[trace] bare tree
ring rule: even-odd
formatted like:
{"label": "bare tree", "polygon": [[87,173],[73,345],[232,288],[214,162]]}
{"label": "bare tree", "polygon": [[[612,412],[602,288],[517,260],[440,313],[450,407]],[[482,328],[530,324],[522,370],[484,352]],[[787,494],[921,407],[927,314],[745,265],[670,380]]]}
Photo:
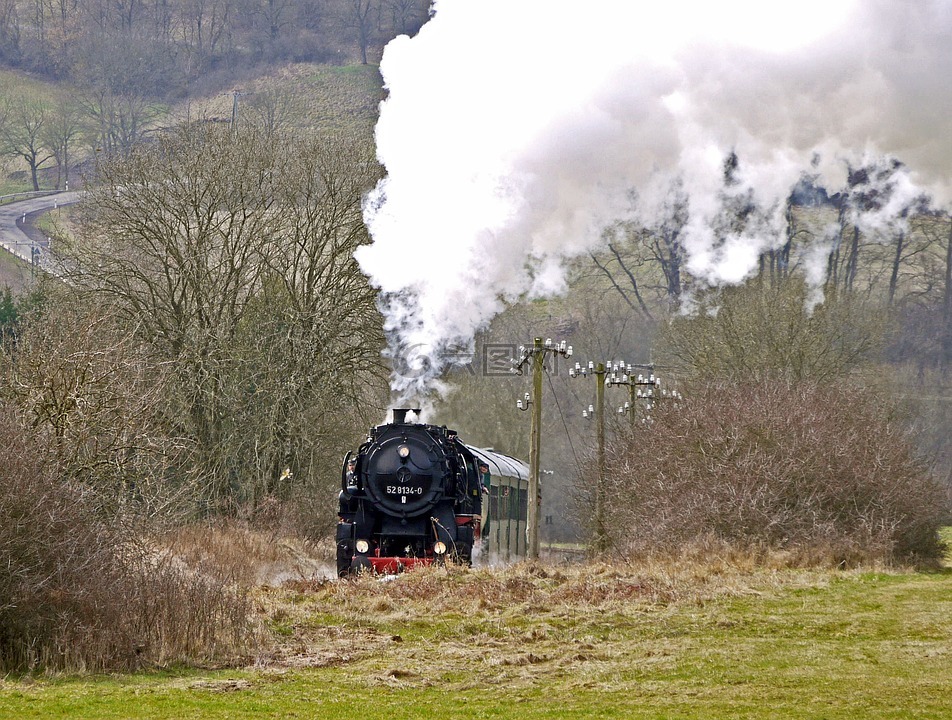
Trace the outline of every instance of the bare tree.
{"label": "bare tree", "polygon": [[837,221],[838,231],[827,259],[825,285],[826,291],[835,297],[840,290],[847,294],[853,293],[860,265],[860,258],[866,243],[863,239],[859,226],[852,219],[849,192],[835,194],[831,200],[837,211]]}
{"label": "bare tree", "polygon": [[254,124],[267,135],[273,135],[291,130],[293,123],[307,112],[305,104],[300,96],[291,89],[272,86],[268,86],[250,94],[245,104]]}
{"label": "bare tree", "polygon": [[945,244],[945,252],[943,292],[943,365],[945,369],[952,367],[952,224],[950,222]]}
{"label": "bare tree", "polygon": [[146,96],[136,93],[126,94],[113,92],[105,87],[90,87],[79,97],[79,103],[90,120],[93,129],[92,136],[94,150],[108,154],[126,152],[144,139],[150,122],[155,116],[155,108]]}
{"label": "bare tree", "polygon": [[43,135],[50,118],[50,113],[47,107],[38,100],[24,96],[7,99],[5,111],[6,121],[0,128],[3,147],[5,154],[20,159],[26,163],[29,169],[33,189],[39,192],[39,170],[55,157],[47,150],[43,142]]}
{"label": "bare tree", "polygon": [[63,288],[48,288],[43,309],[55,304],[55,313],[47,309],[34,310],[18,328],[15,346],[8,346],[3,361],[4,384],[3,395],[16,409],[26,425],[46,439],[50,454],[63,475],[97,490],[114,505],[134,502],[152,510],[173,502],[157,479],[173,448],[168,442],[161,415],[164,374],[131,331],[118,326],[110,317],[109,307],[86,307],[70,298]]}
{"label": "bare tree", "polygon": [[217,55],[223,43],[236,11],[233,0],[182,0],[177,4],[178,12],[176,16],[178,29],[191,55],[195,60],[192,64],[196,73],[205,67],[209,60]]}
{"label": "bare tree", "polygon": [[656,313],[665,310],[673,311],[678,310],[687,281],[683,270],[684,252],[681,242],[681,233],[686,220],[686,210],[681,206],[674,208],[675,214],[663,218],[652,227],[644,227],[631,223],[623,223],[610,228],[606,234],[605,251],[589,254],[598,276],[606,280],[633,312],[652,322],[656,321]]}
{"label": "bare tree", "polygon": [[288,0],[261,0],[256,9],[256,13],[261,19],[268,43],[273,46],[278,40],[293,20],[292,14],[294,9],[294,4]]}
{"label": "bare tree", "polygon": [[160,114],[155,99],[168,87],[175,76],[169,54],[161,47],[161,43],[144,32],[144,37],[132,31],[114,29],[114,25],[122,26],[125,21],[112,17],[113,7],[107,3],[101,10],[107,15],[100,20],[105,29],[83,35],[83,41],[75,51],[77,57],[74,75],[79,89],[78,102],[92,125],[94,148],[107,153],[125,152],[145,138],[152,122]]}
{"label": "bare tree", "polygon": [[709,379],[717,378],[741,381],[759,378],[781,377],[793,382],[834,379],[854,371],[882,350],[888,328],[887,319],[873,307],[846,300],[827,302],[809,311],[807,287],[802,279],[794,277],[776,286],[756,283],[726,289],[699,299],[698,312],[692,316],[679,316],[662,330],[658,351],[662,363],[675,367],[679,376]]}
{"label": "bare tree", "polygon": [[952,255],[950,251],[950,219],[944,212],[928,212],[910,219],[907,230],[897,238],[893,247],[886,246],[880,249],[880,262],[890,264],[887,298],[902,322],[890,351],[890,359],[899,362],[913,362],[921,376],[927,367],[946,368],[950,365],[950,303],[949,294],[952,287]]}
{"label": "bare tree", "polygon": [[253,475],[244,482],[245,493],[255,503],[265,496],[286,497],[294,486],[321,487],[325,493],[338,474],[339,458],[355,438],[349,428],[363,428],[381,418],[385,371],[380,354],[384,340],[374,292],[357,265],[352,253],[369,240],[361,212],[361,197],[380,173],[370,147],[355,137],[306,137],[297,143],[295,158],[285,166],[276,187],[281,207],[269,244],[263,249],[263,280],[236,346],[249,394],[236,385],[238,414],[231,445]]}
{"label": "bare tree", "polygon": [[683,245],[683,231],[689,219],[687,196],[680,181],[674,181],[664,202],[649,222],[621,222],[606,231],[606,252],[590,255],[598,272],[623,299],[630,309],[653,323],[658,313],[677,311],[681,305],[682,296],[690,282],[684,270],[685,252]]}
{"label": "bare tree", "polygon": [[218,456],[227,410],[222,403],[222,389],[232,361],[230,346],[260,274],[259,253],[272,227],[274,143],[259,139],[237,142],[226,132],[190,128],[159,138],[155,144],[137,149],[127,156],[103,158],[97,171],[101,184],[88,194],[83,220],[88,241],[72,247],[68,273],[71,282],[110,303],[156,352],[158,357],[172,362],[179,386],[171,416],[181,413],[181,431],[194,439],[202,468],[208,473],[213,498],[224,494],[228,484],[228,470]]}
{"label": "bare tree", "polygon": [[245,130],[236,135],[222,128],[194,125],[163,136],[125,157],[105,158],[98,169],[103,184],[91,192],[84,211],[85,243],[71,247],[66,267],[72,285],[110,304],[175,376],[168,404],[172,431],[191,440],[195,465],[204,477],[207,500],[219,509],[289,491],[291,484],[310,481],[343,443],[351,441],[352,417],[366,418],[367,409],[378,406],[363,374],[375,371],[381,340],[374,295],[354,263],[353,250],[367,239],[360,212],[360,198],[376,177],[377,167],[367,146],[297,138],[294,153],[287,153],[288,138]]}
{"label": "bare tree", "polygon": [[1,0],[0,5],[0,57],[8,61],[17,60],[20,52],[20,39],[21,33],[16,0]]}
{"label": "bare tree", "polygon": [[380,11],[379,5],[372,0],[343,0],[338,12],[338,17],[342,30],[356,41],[362,64],[368,64],[368,51],[374,39],[375,23],[376,14]]}
{"label": "bare tree", "polygon": [[426,18],[427,3],[423,4],[418,0],[384,0],[386,7],[390,10],[392,31],[397,34],[411,34],[419,29]]}
{"label": "bare tree", "polygon": [[71,99],[65,96],[60,96],[55,106],[51,109],[49,121],[44,128],[42,134],[44,146],[52,153],[57,165],[56,189],[60,189],[65,185],[68,190],[70,175],[70,165],[74,146],[84,129],[81,110]]}

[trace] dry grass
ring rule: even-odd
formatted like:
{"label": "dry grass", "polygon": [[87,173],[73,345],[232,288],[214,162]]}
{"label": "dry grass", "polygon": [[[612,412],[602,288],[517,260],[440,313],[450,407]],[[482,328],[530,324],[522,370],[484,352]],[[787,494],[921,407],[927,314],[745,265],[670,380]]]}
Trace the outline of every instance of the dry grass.
{"label": "dry grass", "polygon": [[222,577],[239,586],[274,585],[289,580],[334,574],[333,542],[315,543],[308,540],[279,533],[258,530],[238,522],[224,520],[216,523],[199,523],[177,528],[163,535],[159,540],[159,545],[189,566]]}
{"label": "dry grass", "polygon": [[[515,680],[530,666],[536,676],[542,663],[554,670],[608,662],[630,650],[617,631],[642,626],[646,643],[653,645],[668,613],[732,598],[755,597],[782,588],[823,586],[833,575],[832,570],[782,571],[783,557],[777,557],[773,566],[759,564],[765,559],[739,553],[698,555],[691,559],[647,561],[636,566],[620,564],[562,565],[523,563],[504,568],[428,567],[394,577],[363,576],[350,580],[323,578],[288,580],[279,586],[260,589],[257,609],[276,637],[273,652],[258,662],[270,667],[326,667],[363,661],[382,664],[374,682],[385,685],[427,684],[435,681],[432,667],[467,666],[467,678],[441,678],[459,689],[487,681],[500,673]],[[425,653],[403,646],[424,647]]]}
{"label": "dry grass", "polygon": [[29,264],[3,249],[0,253],[0,288],[9,288],[17,295],[27,291],[30,287],[32,282],[32,269]]}
{"label": "dry grass", "polygon": [[[351,718],[356,706],[369,718],[463,717],[540,718],[637,717],[821,717],[825,718],[880,717],[944,717],[948,705],[949,573],[791,568],[786,554],[697,545],[681,556],[628,563],[564,564],[523,563],[503,568],[430,567],[387,578],[364,576],[349,581],[307,576],[259,586],[251,592],[257,616],[272,636],[252,667],[111,679],[97,678],[16,687],[0,697],[1,717],[242,717],[250,712],[276,717]],[[247,578],[281,560],[284,552],[280,536],[233,526],[185,529],[174,542],[200,565],[223,557],[225,566],[247,560]]]}
{"label": "dry grass", "polygon": [[948,574],[771,569],[758,566],[758,559],[718,554],[699,560],[631,566],[564,567],[530,564],[495,570],[423,569],[388,580],[367,577],[349,581],[300,580],[260,588],[255,597],[276,638],[275,651],[252,668],[113,678],[81,678],[59,683],[0,684],[0,717],[294,717],[351,718],[356,708],[370,720],[437,717],[556,718],[628,717],[632,718],[799,717],[844,720],[859,717],[948,717],[950,616]]}
{"label": "dry grass", "polygon": [[[356,65],[339,67],[308,63],[292,63],[254,79],[250,79],[243,85],[240,117],[252,123],[256,118],[256,101],[275,103],[281,109],[289,126],[316,128],[322,130],[351,130],[361,134],[372,143],[372,129],[377,117],[379,103],[384,99],[382,80],[376,67]],[[190,108],[173,108],[172,115],[176,117],[202,117],[215,122],[230,123],[234,99],[231,94],[216,91],[204,100],[190,100]]]}

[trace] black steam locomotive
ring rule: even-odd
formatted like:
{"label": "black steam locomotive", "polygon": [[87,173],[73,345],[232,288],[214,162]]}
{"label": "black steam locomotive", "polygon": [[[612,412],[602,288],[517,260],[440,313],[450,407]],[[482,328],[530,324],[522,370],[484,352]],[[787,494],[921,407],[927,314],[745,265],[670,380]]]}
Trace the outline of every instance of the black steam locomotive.
{"label": "black steam locomotive", "polygon": [[475,454],[459,440],[455,431],[439,426],[408,422],[408,414],[419,410],[394,409],[393,423],[376,426],[354,456],[351,452],[345,457],[342,470],[337,535],[337,569],[340,576],[364,570],[388,573],[452,558],[465,563],[471,563],[474,544],[480,533],[482,487]]}

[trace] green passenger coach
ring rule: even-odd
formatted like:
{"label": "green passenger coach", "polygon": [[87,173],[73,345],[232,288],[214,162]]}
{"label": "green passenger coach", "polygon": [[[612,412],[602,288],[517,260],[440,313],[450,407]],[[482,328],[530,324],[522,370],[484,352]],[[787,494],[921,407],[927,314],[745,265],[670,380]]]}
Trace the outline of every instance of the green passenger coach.
{"label": "green passenger coach", "polygon": [[482,562],[506,561],[525,557],[527,549],[527,521],[529,468],[525,463],[490,449],[475,448],[470,446],[470,450],[478,459],[486,462],[490,471],[490,486],[488,496],[484,495],[482,518],[483,530],[479,553]]}

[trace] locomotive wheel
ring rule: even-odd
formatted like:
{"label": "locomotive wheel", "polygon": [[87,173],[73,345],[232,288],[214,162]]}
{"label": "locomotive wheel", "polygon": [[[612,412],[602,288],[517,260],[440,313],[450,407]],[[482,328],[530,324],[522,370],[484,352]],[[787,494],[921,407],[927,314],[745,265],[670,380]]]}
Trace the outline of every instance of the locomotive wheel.
{"label": "locomotive wheel", "polygon": [[351,564],[349,572],[350,574],[355,575],[363,573],[373,573],[373,567],[365,555],[357,555]]}

